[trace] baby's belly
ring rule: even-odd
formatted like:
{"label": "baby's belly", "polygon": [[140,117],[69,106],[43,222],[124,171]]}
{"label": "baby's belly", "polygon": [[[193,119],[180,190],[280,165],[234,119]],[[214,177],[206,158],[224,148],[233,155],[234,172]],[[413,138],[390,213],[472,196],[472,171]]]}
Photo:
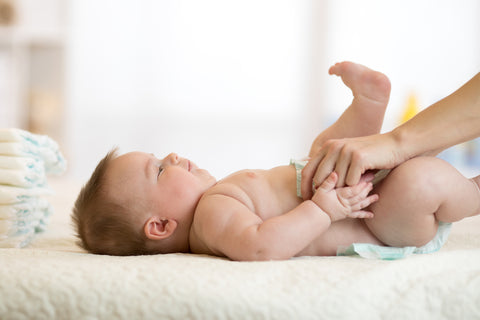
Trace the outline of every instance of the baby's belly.
{"label": "baby's belly", "polygon": [[370,243],[380,245],[384,244],[376,238],[366,225],[362,219],[352,219],[348,218],[343,220],[333,223],[327,231],[315,239],[310,245],[300,252],[297,256],[332,256],[336,255],[337,249],[340,246],[348,246],[354,243]]}

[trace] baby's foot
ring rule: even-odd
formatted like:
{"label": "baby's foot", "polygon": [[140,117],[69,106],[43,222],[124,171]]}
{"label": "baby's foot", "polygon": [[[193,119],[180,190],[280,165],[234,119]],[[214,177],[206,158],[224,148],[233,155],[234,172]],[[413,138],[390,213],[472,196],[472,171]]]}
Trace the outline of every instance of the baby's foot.
{"label": "baby's foot", "polygon": [[370,69],[362,65],[347,61],[345,62],[341,62],[336,64],[329,69],[329,74],[334,74],[341,77],[344,84],[350,88],[353,94],[354,98],[352,106],[360,108],[370,108],[374,107],[382,109],[377,111],[384,111],[388,103],[391,85],[389,79],[384,74]]}

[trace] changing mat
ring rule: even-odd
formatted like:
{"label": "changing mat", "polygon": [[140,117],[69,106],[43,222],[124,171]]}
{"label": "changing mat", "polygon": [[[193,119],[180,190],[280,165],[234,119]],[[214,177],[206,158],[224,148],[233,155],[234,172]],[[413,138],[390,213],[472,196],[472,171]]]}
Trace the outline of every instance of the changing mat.
{"label": "changing mat", "polygon": [[76,246],[69,218],[72,205],[79,191],[79,185],[63,181],[53,181],[50,186],[58,192],[51,200],[55,210],[49,229],[25,249],[0,249],[0,319],[338,319],[457,319],[480,319],[480,219],[476,217],[453,225],[451,234],[441,250],[433,254],[415,255],[396,261],[371,260],[358,257],[305,257],[282,261],[254,262],[235,262],[220,258],[200,255],[178,254],[126,257],[117,257],[88,254]]}

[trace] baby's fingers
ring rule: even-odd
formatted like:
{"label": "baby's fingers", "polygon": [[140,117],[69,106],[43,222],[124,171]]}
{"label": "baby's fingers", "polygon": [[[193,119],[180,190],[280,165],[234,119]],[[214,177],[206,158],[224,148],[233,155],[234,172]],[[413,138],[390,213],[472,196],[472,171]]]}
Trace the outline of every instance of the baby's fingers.
{"label": "baby's fingers", "polygon": [[364,182],[362,182],[352,187],[346,187],[341,189],[337,189],[338,194],[347,201],[352,204],[356,202],[360,201],[368,196],[369,192],[373,189],[373,185],[370,183]]}
{"label": "baby's fingers", "polygon": [[353,207],[353,210],[360,210],[369,206],[373,203],[377,201],[378,201],[379,197],[377,194],[372,194],[358,203],[357,204],[357,205]]}
{"label": "baby's fingers", "polygon": [[361,211],[356,211],[352,212],[346,216],[350,217],[348,218],[350,218],[369,219],[374,217],[374,215],[372,212],[368,211],[360,210]]}
{"label": "baby's fingers", "polygon": [[357,197],[354,202],[353,199],[354,198],[350,199],[350,208],[352,212],[358,211],[363,209],[367,207],[378,200],[379,196],[377,194],[373,194],[369,196],[365,196],[364,198]]}
{"label": "baby's fingers", "polygon": [[330,174],[322,183],[318,188],[317,191],[326,192],[330,191],[334,189],[338,179],[338,174],[337,176],[336,172],[331,172]]}
{"label": "baby's fingers", "polygon": [[368,182],[370,183],[365,183],[364,182],[365,186],[359,190],[358,196],[361,198],[366,198],[371,191],[372,191],[373,187],[372,183]]}

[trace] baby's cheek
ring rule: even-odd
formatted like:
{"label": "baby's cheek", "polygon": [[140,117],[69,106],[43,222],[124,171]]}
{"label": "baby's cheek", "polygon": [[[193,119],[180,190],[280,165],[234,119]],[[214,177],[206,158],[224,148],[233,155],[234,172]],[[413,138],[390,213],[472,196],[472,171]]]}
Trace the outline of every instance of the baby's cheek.
{"label": "baby's cheek", "polygon": [[200,187],[197,181],[196,181],[192,179],[183,179],[177,181],[178,183],[174,185],[173,192],[172,191],[173,196],[177,198],[178,199],[183,199],[188,202],[188,199],[197,197]]}

